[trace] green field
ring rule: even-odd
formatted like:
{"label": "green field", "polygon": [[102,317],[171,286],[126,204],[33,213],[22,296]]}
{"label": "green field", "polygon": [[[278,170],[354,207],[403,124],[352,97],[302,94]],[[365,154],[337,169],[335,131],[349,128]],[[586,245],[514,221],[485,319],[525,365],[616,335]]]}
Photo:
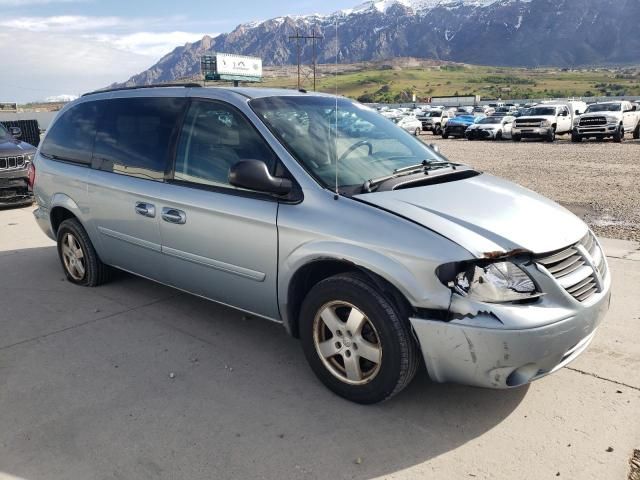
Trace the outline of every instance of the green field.
{"label": "green field", "polygon": [[[407,68],[396,66],[392,67],[368,68],[357,71],[342,71],[337,76],[338,94],[369,102],[410,102],[414,93],[419,101],[435,96],[460,95],[480,95],[484,98],[496,98],[509,99],[596,96],[640,95],[640,67],[597,69],[567,70],[546,68],[532,69],[459,65],[445,65]],[[322,66],[317,90],[334,93],[336,88],[336,76],[330,74],[330,67]],[[263,84],[267,86],[296,88],[296,76],[273,78],[266,77]],[[304,88],[311,90],[313,83],[305,79]]]}

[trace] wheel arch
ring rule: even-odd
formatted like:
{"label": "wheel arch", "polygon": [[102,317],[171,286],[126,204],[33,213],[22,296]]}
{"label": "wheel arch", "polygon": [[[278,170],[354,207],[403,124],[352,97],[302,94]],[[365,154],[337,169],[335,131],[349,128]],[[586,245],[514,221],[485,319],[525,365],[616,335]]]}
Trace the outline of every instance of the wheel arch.
{"label": "wheel arch", "polygon": [[387,294],[397,307],[408,314],[413,310],[411,299],[416,299],[423,295],[420,284],[413,274],[401,264],[376,252],[372,252],[357,246],[338,245],[327,246],[334,252],[327,252],[328,248],[322,248],[326,252],[321,255],[294,255],[285,262],[278,283],[280,311],[284,326],[289,334],[297,338],[299,332],[298,323],[300,308],[305,297],[313,286],[324,279],[340,273],[355,272],[362,274],[379,289]]}
{"label": "wheel arch", "polygon": [[83,223],[80,217],[80,209],[73,199],[64,194],[56,194],[52,197],[49,216],[50,218],[52,232],[55,236],[60,225],[65,220],[71,218],[76,218],[81,224]]}

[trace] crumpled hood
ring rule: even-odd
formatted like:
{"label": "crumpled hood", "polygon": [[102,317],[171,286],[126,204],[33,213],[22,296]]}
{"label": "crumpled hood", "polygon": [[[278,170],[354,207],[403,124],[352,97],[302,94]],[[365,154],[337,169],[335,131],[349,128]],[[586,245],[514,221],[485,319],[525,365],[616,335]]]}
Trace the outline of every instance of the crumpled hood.
{"label": "crumpled hood", "polygon": [[487,174],[482,174],[472,178],[427,186],[357,195],[357,199],[397,214],[422,225],[457,243],[478,258],[499,256],[515,250],[524,250],[537,254],[549,252],[566,247],[580,240],[588,231],[586,224],[569,211],[552,201],[520,186]]}

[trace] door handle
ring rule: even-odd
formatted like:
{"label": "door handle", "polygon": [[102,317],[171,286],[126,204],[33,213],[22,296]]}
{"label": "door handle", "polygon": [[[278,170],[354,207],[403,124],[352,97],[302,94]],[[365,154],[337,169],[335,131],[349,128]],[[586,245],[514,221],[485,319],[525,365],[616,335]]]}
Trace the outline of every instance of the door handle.
{"label": "door handle", "polygon": [[163,207],[161,216],[163,220],[169,223],[178,224],[186,224],[186,214],[184,211],[172,208]]}
{"label": "door handle", "polygon": [[135,210],[137,214],[148,217],[153,218],[156,216],[155,206],[151,204],[143,202],[137,202],[135,205]]}

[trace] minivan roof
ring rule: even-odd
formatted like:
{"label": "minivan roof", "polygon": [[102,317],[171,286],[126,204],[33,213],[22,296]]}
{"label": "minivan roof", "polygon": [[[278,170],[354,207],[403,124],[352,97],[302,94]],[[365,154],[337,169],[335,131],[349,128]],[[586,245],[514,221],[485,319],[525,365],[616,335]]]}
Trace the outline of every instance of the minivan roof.
{"label": "minivan roof", "polygon": [[221,90],[236,93],[248,98],[259,98],[279,96],[301,96],[310,95],[327,97],[332,95],[316,92],[308,92],[300,90],[280,88],[246,87],[232,87],[222,86],[205,87],[196,83],[190,83],[188,84],[173,84],[155,85],[131,87],[122,87],[100,90],[86,93],[81,96],[84,97],[95,95],[122,92],[134,92],[138,90],[147,92],[155,90],[173,89],[180,88],[209,91],[214,90]]}

